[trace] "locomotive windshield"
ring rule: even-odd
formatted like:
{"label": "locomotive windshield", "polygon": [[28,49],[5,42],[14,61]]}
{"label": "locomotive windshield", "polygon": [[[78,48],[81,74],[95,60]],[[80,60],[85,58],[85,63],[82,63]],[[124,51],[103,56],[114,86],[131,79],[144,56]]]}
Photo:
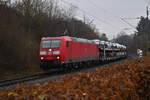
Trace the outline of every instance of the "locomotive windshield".
{"label": "locomotive windshield", "polygon": [[59,48],[60,46],[60,40],[52,40],[51,43],[51,48]]}
{"label": "locomotive windshield", "polygon": [[59,48],[60,46],[60,40],[43,40],[41,43],[41,48]]}
{"label": "locomotive windshield", "polygon": [[45,40],[41,42],[41,48],[50,48],[51,41],[49,40]]}

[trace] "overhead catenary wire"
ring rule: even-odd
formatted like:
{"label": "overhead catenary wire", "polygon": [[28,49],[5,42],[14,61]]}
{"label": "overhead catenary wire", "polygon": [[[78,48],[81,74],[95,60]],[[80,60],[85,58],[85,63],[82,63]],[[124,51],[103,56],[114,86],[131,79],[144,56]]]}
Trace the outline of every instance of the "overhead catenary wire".
{"label": "overhead catenary wire", "polygon": [[129,26],[136,30],[136,27],[131,24],[123,18],[119,16],[113,14],[104,8],[99,5],[95,4],[93,1],[89,0],[88,0],[90,3],[91,4],[96,8],[101,8],[101,10],[102,10],[106,13],[107,13],[112,16],[116,18],[119,18],[120,20],[120,22],[125,23]]}
{"label": "overhead catenary wire", "polygon": [[123,18],[120,19],[129,25],[129,26],[135,29],[137,28],[131,24]]}
{"label": "overhead catenary wire", "polygon": [[[106,21],[96,16],[95,16],[88,12],[83,9],[82,9],[78,7],[79,11],[81,11],[81,12],[86,14],[89,15],[89,16],[94,18],[98,21],[108,25],[112,27],[113,28],[119,29],[119,30],[121,29],[117,27]],[[74,6],[74,5],[64,0],[61,0],[62,2],[68,5],[70,5]]]}
{"label": "overhead catenary wire", "polygon": [[140,19],[140,17],[130,18],[125,18],[127,17],[123,18],[124,19],[131,20]]}

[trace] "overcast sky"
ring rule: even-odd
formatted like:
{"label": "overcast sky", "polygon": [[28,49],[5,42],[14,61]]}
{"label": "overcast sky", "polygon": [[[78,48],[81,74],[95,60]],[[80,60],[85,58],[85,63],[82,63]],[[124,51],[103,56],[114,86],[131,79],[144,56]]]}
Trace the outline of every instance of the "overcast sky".
{"label": "overcast sky", "polygon": [[[99,32],[103,33],[103,32],[107,34],[107,36],[111,39],[116,36],[116,34],[124,30],[124,31],[128,33],[129,34],[133,33],[135,30],[134,28],[123,22],[120,18],[134,18],[142,16],[146,16],[146,6],[150,5],[150,0],[58,0],[63,3],[61,3],[61,4],[66,7],[70,5],[66,4],[63,2],[61,1],[65,1],[70,3],[78,7],[76,14],[76,17],[80,19],[83,19],[83,16],[86,16],[90,21],[94,20],[93,22],[96,26],[99,31]],[[137,19],[126,19],[129,23],[136,27],[139,20]],[[128,28],[128,30],[126,30],[124,29]]]}

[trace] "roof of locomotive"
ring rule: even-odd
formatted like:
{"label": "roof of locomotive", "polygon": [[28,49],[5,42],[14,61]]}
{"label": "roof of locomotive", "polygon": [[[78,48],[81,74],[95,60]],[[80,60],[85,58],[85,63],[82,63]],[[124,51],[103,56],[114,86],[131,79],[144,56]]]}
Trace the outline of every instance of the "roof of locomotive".
{"label": "roof of locomotive", "polygon": [[86,39],[82,38],[79,38],[66,36],[61,36],[59,37],[44,37],[40,40],[51,40],[60,39],[64,39],[68,41],[73,41],[87,43],[95,43],[91,40]]}
{"label": "roof of locomotive", "polygon": [[58,37],[44,37],[40,40],[53,40],[60,39],[64,39],[70,41],[71,41],[71,38],[68,36],[62,36]]}

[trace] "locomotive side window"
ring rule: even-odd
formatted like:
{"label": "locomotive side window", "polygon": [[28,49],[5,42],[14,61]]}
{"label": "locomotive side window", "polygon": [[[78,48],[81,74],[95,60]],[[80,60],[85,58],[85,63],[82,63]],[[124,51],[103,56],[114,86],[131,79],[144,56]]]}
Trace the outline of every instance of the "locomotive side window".
{"label": "locomotive side window", "polygon": [[49,40],[45,40],[41,42],[41,48],[50,48],[51,41]]}
{"label": "locomotive side window", "polygon": [[66,47],[69,47],[69,41],[66,42]]}
{"label": "locomotive side window", "polygon": [[60,40],[52,40],[51,44],[51,48],[59,48],[60,46]]}

